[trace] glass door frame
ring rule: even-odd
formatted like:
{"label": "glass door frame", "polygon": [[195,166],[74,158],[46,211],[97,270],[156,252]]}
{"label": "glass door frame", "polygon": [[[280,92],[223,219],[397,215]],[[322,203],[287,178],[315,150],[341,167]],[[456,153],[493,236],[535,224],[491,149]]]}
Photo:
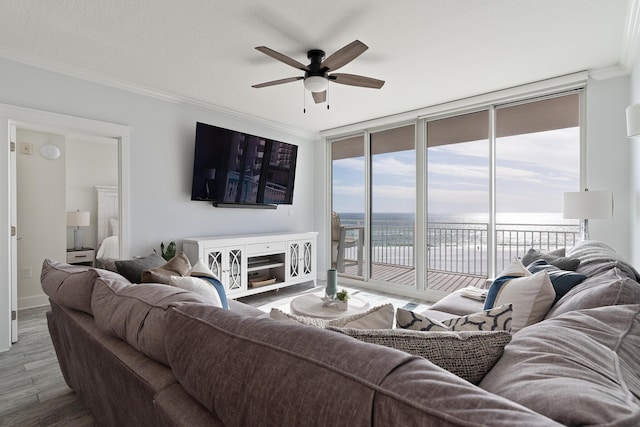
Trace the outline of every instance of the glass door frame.
{"label": "glass door frame", "polygon": [[[515,87],[502,89],[498,91],[427,107],[337,128],[321,131],[320,136],[324,144],[325,154],[324,218],[325,240],[329,245],[325,252],[329,261],[326,266],[331,266],[331,247],[330,242],[332,191],[332,171],[331,142],[362,134],[363,143],[367,142],[369,133],[376,131],[414,123],[416,131],[416,217],[415,252],[416,260],[425,260],[427,230],[426,225],[427,178],[426,139],[426,121],[483,110],[491,110],[493,115],[491,120],[495,121],[495,108],[508,104],[526,101],[541,97],[552,96],[576,90],[580,92],[580,177],[581,187],[587,186],[586,143],[586,101],[588,76],[586,72],[580,72]],[[415,292],[405,289],[404,295],[436,300],[443,295],[437,295],[427,289],[425,279],[426,267],[417,262]],[[490,242],[494,250],[488,253],[492,258],[490,265],[495,266],[495,240]],[[392,287],[371,283],[371,288],[393,291]],[[492,215],[495,216],[495,196],[491,196]],[[495,217],[491,221],[493,226],[490,238],[495,239]],[[494,138],[495,127],[493,121],[490,128],[492,141]],[[491,154],[492,163],[491,167],[495,169],[495,155],[493,150]],[[369,231],[365,235],[366,244],[370,246]],[[368,267],[365,272],[365,284],[369,280]],[[494,181],[491,193],[495,195]],[[369,205],[369,194],[365,194]],[[368,207],[364,214],[369,216]]]}

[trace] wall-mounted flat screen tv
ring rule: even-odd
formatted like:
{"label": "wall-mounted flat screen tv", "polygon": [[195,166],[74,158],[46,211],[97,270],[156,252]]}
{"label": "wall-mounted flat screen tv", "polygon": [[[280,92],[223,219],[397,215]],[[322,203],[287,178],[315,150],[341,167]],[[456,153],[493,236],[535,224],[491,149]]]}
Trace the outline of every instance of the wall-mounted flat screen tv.
{"label": "wall-mounted flat screen tv", "polygon": [[195,149],[191,200],[211,201],[215,205],[265,205],[292,204],[298,146],[290,144],[198,122],[196,128]]}

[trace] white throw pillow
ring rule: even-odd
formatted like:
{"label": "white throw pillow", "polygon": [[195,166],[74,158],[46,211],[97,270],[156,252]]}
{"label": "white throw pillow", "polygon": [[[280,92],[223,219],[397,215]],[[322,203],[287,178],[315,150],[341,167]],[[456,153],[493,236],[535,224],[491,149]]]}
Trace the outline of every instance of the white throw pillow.
{"label": "white throw pillow", "polygon": [[323,328],[330,326],[346,328],[361,329],[389,329],[393,327],[394,309],[393,304],[385,304],[385,305],[374,307],[362,313],[330,319],[322,319],[302,316],[285,313],[278,309],[274,308],[271,309],[270,318],[276,320],[293,321],[307,325]]}
{"label": "white throw pillow", "polygon": [[197,277],[183,276],[185,277],[177,276],[170,276],[170,284],[179,288],[196,293],[204,297],[208,303],[217,307],[222,307],[222,303],[217,290],[214,287],[204,280]]}
{"label": "white throw pillow", "polygon": [[505,268],[497,277],[508,276],[513,276],[522,277],[531,276],[532,274],[521,261],[521,260],[516,257],[514,257],[510,265]]}
{"label": "white throw pillow", "polygon": [[543,270],[530,276],[521,277],[503,276],[496,279],[492,284],[487,295],[484,308],[488,309],[509,303],[513,305],[512,332],[514,333],[527,326],[543,320],[555,300],[556,294],[547,271]]}
{"label": "white throw pillow", "polygon": [[216,276],[202,259],[198,259],[198,261],[192,266],[190,270],[186,275],[189,276],[201,276],[214,278],[220,280]]}

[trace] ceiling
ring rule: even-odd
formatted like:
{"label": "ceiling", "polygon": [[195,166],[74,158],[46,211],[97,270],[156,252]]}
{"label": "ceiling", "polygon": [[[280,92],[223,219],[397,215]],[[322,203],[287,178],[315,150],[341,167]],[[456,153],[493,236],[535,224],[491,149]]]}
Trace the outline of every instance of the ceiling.
{"label": "ceiling", "polygon": [[[3,0],[0,5],[0,56],[106,84],[218,110],[228,110],[307,135],[316,135],[320,131],[584,70],[591,70],[594,77],[625,74],[635,59],[638,27],[638,0],[406,0],[401,2],[380,0],[239,0],[93,0]],[[339,71],[386,80],[385,86],[379,90],[329,84],[328,104],[314,104],[309,92],[305,94],[302,81],[258,89],[250,87],[254,84],[303,74],[253,49],[262,44],[307,65],[306,51],[315,48],[330,54],[358,38],[370,48]]]}

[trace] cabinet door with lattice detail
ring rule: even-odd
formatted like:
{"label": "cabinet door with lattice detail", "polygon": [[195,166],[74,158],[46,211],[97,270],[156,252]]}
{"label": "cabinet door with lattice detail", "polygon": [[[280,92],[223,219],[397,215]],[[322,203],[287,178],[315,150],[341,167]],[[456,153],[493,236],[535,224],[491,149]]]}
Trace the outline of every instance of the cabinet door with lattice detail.
{"label": "cabinet door with lattice detail", "polygon": [[225,287],[226,292],[231,295],[246,290],[246,260],[244,257],[244,251],[242,247],[229,247],[217,249],[206,249],[206,254],[207,264],[213,273],[222,283]]}
{"label": "cabinet door with lattice detail", "polygon": [[302,240],[300,241],[292,241],[288,242],[288,267],[287,265],[288,280],[303,281],[315,275],[315,246],[313,241],[309,240]]}
{"label": "cabinet door with lattice detail", "polygon": [[227,270],[227,282],[225,286],[229,294],[246,290],[247,289],[245,272],[246,268],[246,261],[243,256],[243,248],[227,248],[226,252],[227,258],[227,262],[226,266]]}

